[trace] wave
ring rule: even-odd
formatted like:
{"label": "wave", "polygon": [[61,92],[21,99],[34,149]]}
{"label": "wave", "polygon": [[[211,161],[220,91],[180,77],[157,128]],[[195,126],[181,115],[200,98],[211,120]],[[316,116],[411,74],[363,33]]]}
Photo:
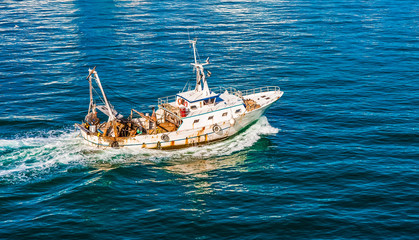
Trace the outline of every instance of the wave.
{"label": "wave", "polygon": [[230,155],[236,152],[241,151],[250,147],[260,139],[262,135],[274,134],[278,133],[279,129],[272,127],[268,122],[266,117],[261,117],[260,120],[243,132],[229,139],[211,144],[175,150],[129,149],[109,149],[103,150],[93,147],[85,145],[83,141],[74,130],[67,129],[36,133],[36,136],[22,136],[11,139],[0,139],[0,184],[5,184],[16,183],[41,179],[51,175],[64,174],[75,169],[100,169],[113,168],[113,166],[128,163],[149,161],[156,162],[173,159],[179,160],[184,159],[196,159],[203,160],[215,157]]}

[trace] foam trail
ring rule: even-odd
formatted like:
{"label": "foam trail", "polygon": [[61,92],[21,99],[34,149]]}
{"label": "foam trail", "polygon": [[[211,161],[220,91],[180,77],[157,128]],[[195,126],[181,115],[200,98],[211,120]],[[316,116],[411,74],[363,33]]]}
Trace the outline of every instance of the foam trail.
{"label": "foam trail", "polygon": [[79,141],[75,138],[78,133],[65,131],[51,131],[46,133],[38,133],[42,136],[32,137],[23,137],[15,139],[4,139],[0,140],[0,167],[0,182],[12,182],[26,180],[52,172],[61,171],[60,166],[67,166],[71,163],[78,162],[83,159],[82,155],[80,154]]}
{"label": "foam trail", "polygon": [[27,181],[44,178],[44,176],[62,174],[73,168],[96,168],[104,166],[118,165],[130,162],[153,161],[161,161],[167,159],[181,159],[188,158],[207,159],[212,157],[229,155],[252,146],[256,142],[260,139],[261,135],[272,134],[278,133],[279,129],[272,127],[268,122],[265,116],[258,121],[244,132],[232,138],[212,144],[176,150],[170,150],[130,149],[110,149],[102,150],[85,145],[81,138],[77,137],[78,133],[73,131],[68,130],[43,132],[36,137],[21,137],[14,139],[0,139],[0,184]]}

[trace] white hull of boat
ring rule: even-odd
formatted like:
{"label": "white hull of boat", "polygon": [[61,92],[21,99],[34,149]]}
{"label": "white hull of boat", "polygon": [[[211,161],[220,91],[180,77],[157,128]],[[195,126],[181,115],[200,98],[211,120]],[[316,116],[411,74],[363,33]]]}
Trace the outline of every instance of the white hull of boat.
{"label": "white hull of boat", "polygon": [[[282,91],[277,98],[254,110],[241,115],[236,118],[216,123],[221,128],[220,131],[214,131],[214,124],[213,124],[198,128],[150,135],[138,135],[134,137],[124,138],[104,137],[91,134],[87,132],[81,131],[81,135],[89,145],[105,149],[111,147],[159,149],[163,149],[180,148],[203,144],[227,138],[234,135],[258,120],[270,106],[282,96]],[[167,135],[166,141],[162,140],[162,136],[163,134]]]}

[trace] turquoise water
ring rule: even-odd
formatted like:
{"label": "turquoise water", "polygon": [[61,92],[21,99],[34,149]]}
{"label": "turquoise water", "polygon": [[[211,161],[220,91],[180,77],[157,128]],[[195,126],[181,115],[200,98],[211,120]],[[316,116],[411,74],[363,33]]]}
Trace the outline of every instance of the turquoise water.
{"label": "turquoise water", "polygon": [[[114,1],[1,1],[0,9],[0,238],[5,239],[391,239],[417,239],[419,230],[419,178],[417,162],[419,158],[419,101],[417,95],[419,91],[419,5],[417,1],[268,1]],[[130,108],[149,109],[157,103],[157,98],[177,93],[194,77],[191,69],[192,51],[187,42],[189,31],[190,37],[198,37],[198,47],[201,59],[211,58],[209,87],[231,86],[242,90],[267,85],[278,85],[286,94],[260,120],[244,132],[226,141],[199,147],[170,151],[109,149],[105,151],[85,146],[72,125],[85,117],[88,105],[87,69],[96,66],[109,99],[125,116]]]}

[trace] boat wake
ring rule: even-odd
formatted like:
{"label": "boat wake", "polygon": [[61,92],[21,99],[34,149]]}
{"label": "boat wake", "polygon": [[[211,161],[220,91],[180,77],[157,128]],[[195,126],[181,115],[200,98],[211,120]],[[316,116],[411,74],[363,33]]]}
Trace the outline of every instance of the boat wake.
{"label": "boat wake", "polygon": [[176,150],[125,149],[112,149],[102,150],[85,145],[82,140],[74,130],[57,130],[39,133],[35,136],[16,137],[15,139],[0,139],[0,184],[7,184],[40,180],[47,178],[52,175],[64,174],[68,172],[87,171],[101,169],[105,166],[112,168],[126,163],[151,162],[159,162],[172,159],[208,159],[213,157],[230,155],[236,152],[244,150],[250,147],[260,139],[262,135],[277,134],[279,129],[272,127],[263,115],[260,120],[243,132],[227,140],[206,145]]}

